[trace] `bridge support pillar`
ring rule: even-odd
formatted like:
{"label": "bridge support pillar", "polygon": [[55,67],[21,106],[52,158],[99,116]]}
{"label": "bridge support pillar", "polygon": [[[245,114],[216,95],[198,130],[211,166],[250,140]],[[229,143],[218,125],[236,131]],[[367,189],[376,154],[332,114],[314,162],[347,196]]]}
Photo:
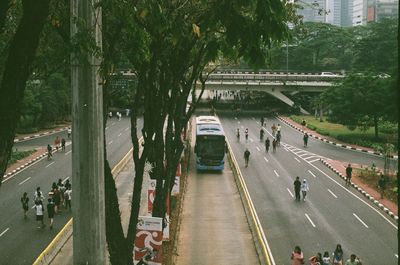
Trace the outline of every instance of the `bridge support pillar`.
{"label": "bridge support pillar", "polygon": [[[267,90],[266,92],[278,99],[290,106],[293,106],[294,104],[294,103],[291,99],[284,95],[281,91],[277,89],[272,89],[274,90]],[[301,113],[305,114],[309,114],[309,112],[308,112],[302,108],[300,108]]]}

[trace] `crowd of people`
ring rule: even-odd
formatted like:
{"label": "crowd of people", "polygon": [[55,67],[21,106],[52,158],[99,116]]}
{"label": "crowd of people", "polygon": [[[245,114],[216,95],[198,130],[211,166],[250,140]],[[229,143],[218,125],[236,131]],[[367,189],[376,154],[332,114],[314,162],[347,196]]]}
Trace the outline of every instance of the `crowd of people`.
{"label": "crowd of people", "polygon": [[[49,228],[52,229],[53,228],[54,218],[55,214],[59,213],[64,209],[71,212],[72,188],[71,183],[67,179],[64,184],[60,178],[57,183],[54,181],[48,194],[47,203],[46,208],[45,205],[46,199],[40,187],[37,188],[33,195],[33,208],[35,211],[36,216],[36,220],[38,224],[38,229],[45,227],[44,218],[46,210],[49,222]],[[21,198],[21,202],[24,215],[24,219],[28,219],[27,213],[29,210],[29,198],[27,192],[24,192]]]}
{"label": "crowd of people", "polygon": [[[330,255],[329,251],[325,251],[323,255],[319,252],[315,255],[311,256],[308,260],[310,265],[362,265],[362,262],[360,258],[355,255],[357,254],[351,254],[349,258],[345,261],[344,257],[344,253],[342,248],[340,244],[337,244],[336,248],[332,253],[332,255]],[[305,258],[301,249],[299,246],[296,246],[291,254],[292,265],[300,265],[305,264]]]}

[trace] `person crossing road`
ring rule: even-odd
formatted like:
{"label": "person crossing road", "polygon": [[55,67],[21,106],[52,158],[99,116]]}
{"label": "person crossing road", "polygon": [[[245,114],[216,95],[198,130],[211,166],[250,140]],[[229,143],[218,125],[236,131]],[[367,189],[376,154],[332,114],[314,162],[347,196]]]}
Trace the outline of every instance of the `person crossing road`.
{"label": "person crossing road", "polygon": [[246,128],[245,131],[245,138],[247,142],[248,139],[248,128]]}
{"label": "person crossing road", "polygon": [[245,153],[244,151],[245,166],[246,167],[248,167],[249,159],[250,155],[250,151],[246,148]]}
{"label": "person crossing road", "polygon": [[295,199],[296,201],[300,201],[300,197],[301,181],[300,182],[299,177],[297,176],[295,181],[294,182]]}
{"label": "person crossing road", "polygon": [[269,138],[267,137],[265,141],[265,145],[266,153],[268,153],[269,152],[270,142]]}
{"label": "person crossing road", "polygon": [[305,201],[307,193],[309,190],[309,185],[306,179],[303,179],[303,181],[301,185],[301,189],[303,198],[303,201]]}
{"label": "person crossing road", "polygon": [[260,130],[260,140],[262,143],[264,136],[265,133],[262,127]]}

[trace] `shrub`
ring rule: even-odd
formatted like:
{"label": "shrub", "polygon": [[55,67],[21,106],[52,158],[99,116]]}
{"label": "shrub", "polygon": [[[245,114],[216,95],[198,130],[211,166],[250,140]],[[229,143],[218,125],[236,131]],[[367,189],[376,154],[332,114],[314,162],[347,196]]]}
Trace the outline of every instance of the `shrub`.
{"label": "shrub", "polygon": [[22,159],[30,155],[36,151],[37,150],[29,150],[25,151],[12,151],[10,159],[8,163],[8,166],[13,164],[17,162],[17,161]]}

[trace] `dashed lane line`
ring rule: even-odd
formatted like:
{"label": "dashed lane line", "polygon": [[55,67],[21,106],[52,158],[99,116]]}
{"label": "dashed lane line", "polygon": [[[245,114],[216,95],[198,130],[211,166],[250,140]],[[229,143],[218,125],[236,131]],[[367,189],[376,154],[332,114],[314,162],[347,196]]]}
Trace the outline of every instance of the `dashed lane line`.
{"label": "dashed lane line", "polygon": [[51,163],[45,166],[45,168],[49,167],[50,166],[56,162],[51,162]]}
{"label": "dashed lane line", "polygon": [[299,163],[300,163],[300,159],[299,161],[295,156],[294,159]]}
{"label": "dashed lane line", "polygon": [[111,126],[115,125],[115,123],[114,121],[111,125],[113,125]]}
{"label": "dashed lane line", "polygon": [[109,129],[107,128],[109,127],[105,127],[105,130]]}
{"label": "dashed lane line", "polygon": [[257,145],[256,148],[259,152],[260,150],[260,149]]}
{"label": "dashed lane line", "polygon": [[32,178],[30,177],[27,178],[18,184],[19,185],[21,185],[30,179]]}
{"label": "dashed lane line", "polygon": [[1,234],[0,232],[0,237],[2,237],[5,233],[9,231],[10,228],[6,228]]}
{"label": "dashed lane line", "polygon": [[62,182],[63,183],[65,183],[69,178],[70,177],[66,177]]}
{"label": "dashed lane line", "polygon": [[112,140],[107,144],[109,145],[113,143],[113,140]]}
{"label": "dashed lane line", "polygon": [[314,228],[317,227],[315,225],[307,213],[305,213],[305,215],[306,217]]}
{"label": "dashed lane line", "polygon": [[287,190],[291,197],[294,198],[294,196],[288,187]]}
{"label": "dashed lane line", "polygon": [[353,215],[354,216],[367,228],[369,228],[367,224],[362,220],[360,219],[362,218],[358,217],[354,212]]}
{"label": "dashed lane line", "polygon": [[273,170],[276,176],[279,177],[279,175],[276,170]]}
{"label": "dashed lane line", "polygon": [[332,194],[331,195],[335,198],[339,198],[329,189],[328,188],[328,192]]}
{"label": "dashed lane line", "polygon": [[129,130],[129,127],[125,128],[124,132],[125,131]]}
{"label": "dashed lane line", "polygon": [[123,134],[121,133],[119,133],[118,136],[119,137]]}
{"label": "dashed lane line", "polygon": [[71,150],[67,152],[64,154],[67,155],[73,151]]}
{"label": "dashed lane line", "polygon": [[263,157],[266,162],[268,163],[270,161],[265,157]]}
{"label": "dashed lane line", "polygon": [[308,171],[315,179],[316,177],[316,175],[309,170]]}
{"label": "dashed lane line", "polygon": [[250,142],[253,143],[255,141],[251,138],[249,138]]}

